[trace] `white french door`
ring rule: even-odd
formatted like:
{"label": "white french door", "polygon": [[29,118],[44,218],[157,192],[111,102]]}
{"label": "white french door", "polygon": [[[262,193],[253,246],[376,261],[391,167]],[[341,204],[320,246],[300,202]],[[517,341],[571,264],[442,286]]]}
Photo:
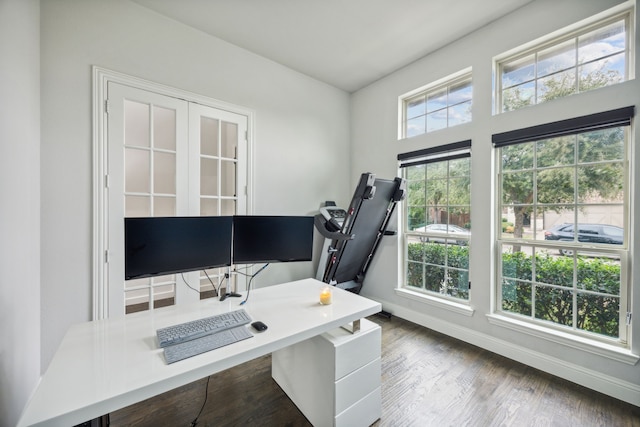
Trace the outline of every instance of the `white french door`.
{"label": "white french door", "polygon": [[120,316],[131,310],[152,309],[159,306],[183,303],[199,299],[202,293],[219,286],[227,269],[212,270],[124,281],[124,218],[154,216],[206,216],[247,214],[248,116],[187,101],[181,97],[171,96],[110,81],[106,85],[106,141],[104,153],[105,184],[102,210],[104,214],[104,282],[108,307],[102,309],[108,317]]}

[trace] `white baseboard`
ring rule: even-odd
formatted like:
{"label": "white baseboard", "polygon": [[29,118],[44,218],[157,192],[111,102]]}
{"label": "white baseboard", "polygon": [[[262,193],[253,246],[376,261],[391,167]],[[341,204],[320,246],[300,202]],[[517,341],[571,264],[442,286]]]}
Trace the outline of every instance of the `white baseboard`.
{"label": "white baseboard", "polygon": [[633,383],[554,358],[548,355],[518,346],[512,343],[484,334],[442,321],[441,320],[396,304],[376,299],[382,305],[384,310],[393,315],[484,349],[580,385],[597,391],[636,406],[640,406],[640,385]]}

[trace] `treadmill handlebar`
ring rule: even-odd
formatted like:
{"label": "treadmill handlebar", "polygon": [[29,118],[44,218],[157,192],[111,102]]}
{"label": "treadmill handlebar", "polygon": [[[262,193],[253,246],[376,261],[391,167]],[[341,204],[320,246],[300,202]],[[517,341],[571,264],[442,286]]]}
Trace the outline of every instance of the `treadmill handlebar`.
{"label": "treadmill handlebar", "polygon": [[344,234],[340,231],[333,231],[338,223],[333,219],[329,221],[322,214],[318,214],[314,216],[314,224],[317,230],[326,238],[333,240],[339,240],[343,241],[348,240],[352,240],[356,235],[350,235]]}

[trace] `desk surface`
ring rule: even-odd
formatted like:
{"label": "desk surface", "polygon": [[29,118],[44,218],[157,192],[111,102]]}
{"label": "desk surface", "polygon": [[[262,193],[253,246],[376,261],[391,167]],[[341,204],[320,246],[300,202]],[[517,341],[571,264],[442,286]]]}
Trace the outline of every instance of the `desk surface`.
{"label": "desk surface", "polygon": [[248,302],[242,306],[253,319],[262,321],[268,325],[268,329],[252,338],[168,365],[156,342],[155,331],[159,328],[241,308],[239,298],[228,298],[223,303],[215,299],[203,300],[197,303],[162,308],[128,315],[124,317],[76,324],[69,329],[22,415],[19,426],[43,425],[75,425],[194,381],[328,331],[380,311],[380,304],[352,293],[335,288],[331,305],[319,305],[319,294],[322,283],[313,278],[252,290]]}

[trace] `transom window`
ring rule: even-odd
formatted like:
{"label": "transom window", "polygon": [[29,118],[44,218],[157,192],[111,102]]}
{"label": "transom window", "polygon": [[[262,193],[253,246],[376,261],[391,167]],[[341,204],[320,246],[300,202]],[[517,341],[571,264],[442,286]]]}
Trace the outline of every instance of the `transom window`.
{"label": "transom window", "polygon": [[[627,343],[628,267],[629,170],[627,161],[629,147],[628,124],[633,113],[632,107],[504,134],[494,135],[499,173],[498,208],[500,223],[497,229],[498,267],[497,272],[497,311],[556,329],[596,339],[616,342],[623,345]],[[522,135],[532,135],[543,130],[550,132],[532,140]],[[593,125],[592,129],[579,129],[581,122]]]}
{"label": "transom window", "polygon": [[472,84],[471,73],[467,72],[461,76],[448,78],[443,82],[439,82],[405,95],[401,96],[402,131],[400,137],[407,138],[469,122],[472,117]]}
{"label": "transom window", "polygon": [[545,43],[497,62],[497,86],[498,112],[516,110],[524,107],[622,82],[629,79],[630,71],[629,13],[611,18],[594,26],[590,26]]}

